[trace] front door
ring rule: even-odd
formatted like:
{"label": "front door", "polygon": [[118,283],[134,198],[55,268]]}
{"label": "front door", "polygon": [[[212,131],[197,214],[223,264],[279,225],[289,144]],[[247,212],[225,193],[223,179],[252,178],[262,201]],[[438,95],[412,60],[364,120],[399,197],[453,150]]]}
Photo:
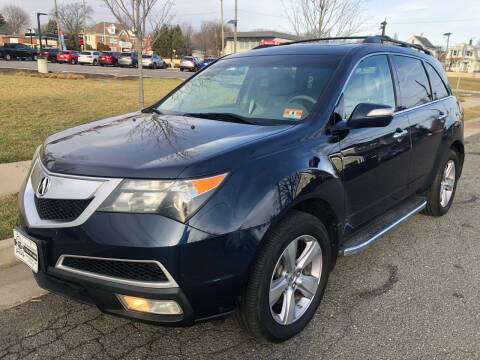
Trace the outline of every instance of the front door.
{"label": "front door", "polygon": [[[399,202],[406,196],[408,174],[411,152],[409,121],[407,114],[395,115],[391,124],[385,127],[376,127],[357,129],[352,129],[340,143],[343,166],[342,176],[344,183],[347,215],[350,226],[355,227],[368,221]],[[388,105],[395,109],[396,105],[392,74],[387,56],[383,55],[374,55],[366,58],[359,63],[351,76],[343,94],[345,118],[347,120],[357,104],[361,103],[372,103]]]}

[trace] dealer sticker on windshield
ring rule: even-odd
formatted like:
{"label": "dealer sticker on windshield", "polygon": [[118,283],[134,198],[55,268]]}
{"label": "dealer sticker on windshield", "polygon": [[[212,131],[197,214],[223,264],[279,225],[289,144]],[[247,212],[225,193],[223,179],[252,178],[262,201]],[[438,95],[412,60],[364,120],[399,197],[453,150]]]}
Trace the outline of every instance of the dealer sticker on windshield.
{"label": "dealer sticker on windshield", "polygon": [[284,118],[297,119],[301,119],[301,118],[303,111],[304,110],[298,109],[286,108],[284,111],[283,116]]}

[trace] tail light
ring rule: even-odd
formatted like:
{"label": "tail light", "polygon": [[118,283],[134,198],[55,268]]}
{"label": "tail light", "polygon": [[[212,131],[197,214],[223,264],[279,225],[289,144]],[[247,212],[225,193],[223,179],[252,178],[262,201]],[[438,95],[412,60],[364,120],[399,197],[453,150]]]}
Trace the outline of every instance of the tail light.
{"label": "tail light", "polygon": [[458,102],[461,114],[463,115],[464,113],[464,109],[463,105],[459,100]]}
{"label": "tail light", "polygon": [[92,58],[92,56],[90,55],[86,56],[89,58]]}

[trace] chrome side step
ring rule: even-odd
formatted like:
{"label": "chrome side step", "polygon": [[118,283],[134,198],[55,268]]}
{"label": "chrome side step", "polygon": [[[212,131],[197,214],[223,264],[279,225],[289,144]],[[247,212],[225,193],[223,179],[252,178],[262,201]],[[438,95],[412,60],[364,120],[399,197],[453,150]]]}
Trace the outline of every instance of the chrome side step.
{"label": "chrome side step", "polygon": [[424,197],[415,197],[407,200],[395,208],[386,212],[385,214],[369,223],[365,227],[350,235],[346,240],[343,247],[339,251],[339,256],[343,256],[355,254],[359,252],[367,247],[378,238],[408,218],[424,209],[427,203]]}

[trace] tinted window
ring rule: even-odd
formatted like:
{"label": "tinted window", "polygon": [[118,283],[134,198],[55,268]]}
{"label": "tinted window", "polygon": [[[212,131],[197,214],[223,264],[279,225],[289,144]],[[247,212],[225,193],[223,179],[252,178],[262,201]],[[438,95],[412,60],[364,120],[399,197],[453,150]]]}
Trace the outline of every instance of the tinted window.
{"label": "tinted window", "polygon": [[426,67],[430,80],[432,90],[432,94],[433,100],[437,100],[445,97],[449,95],[448,91],[439,75],[435,69],[431,65],[427,63]]}
{"label": "tinted window", "polygon": [[367,57],[361,62],[354,71],[349,80],[344,92],[344,99],[345,119],[348,119],[356,106],[360,103],[371,103],[388,105],[395,109],[395,101],[392,78],[389,65],[385,55]]}
{"label": "tinted window", "polygon": [[152,55],[142,55],[142,58],[152,58]]}
{"label": "tinted window", "polygon": [[402,56],[393,56],[393,61],[396,67],[398,77],[399,81],[400,91],[399,105],[403,108],[411,108],[426,103],[430,102],[430,88],[427,76],[421,61],[414,58]]}
{"label": "tinted window", "polygon": [[83,52],[79,53],[82,55],[91,55],[91,52]]}
{"label": "tinted window", "polygon": [[121,52],[121,56],[131,56],[132,54],[127,52],[123,52],[122,54]]}
{"label": "tinted window", "polygon": [[293,56],[263,56],[227,59],[216,62],[187,82],[180,88],[163,101],[159,108],[163,111],[170,111],[174,113],[228,113],[237,115],[256,123],[265,124],[276,123],[284,121],[299,121],[307,117],[314,108],[339,61],[338,56],[291,55]]}

